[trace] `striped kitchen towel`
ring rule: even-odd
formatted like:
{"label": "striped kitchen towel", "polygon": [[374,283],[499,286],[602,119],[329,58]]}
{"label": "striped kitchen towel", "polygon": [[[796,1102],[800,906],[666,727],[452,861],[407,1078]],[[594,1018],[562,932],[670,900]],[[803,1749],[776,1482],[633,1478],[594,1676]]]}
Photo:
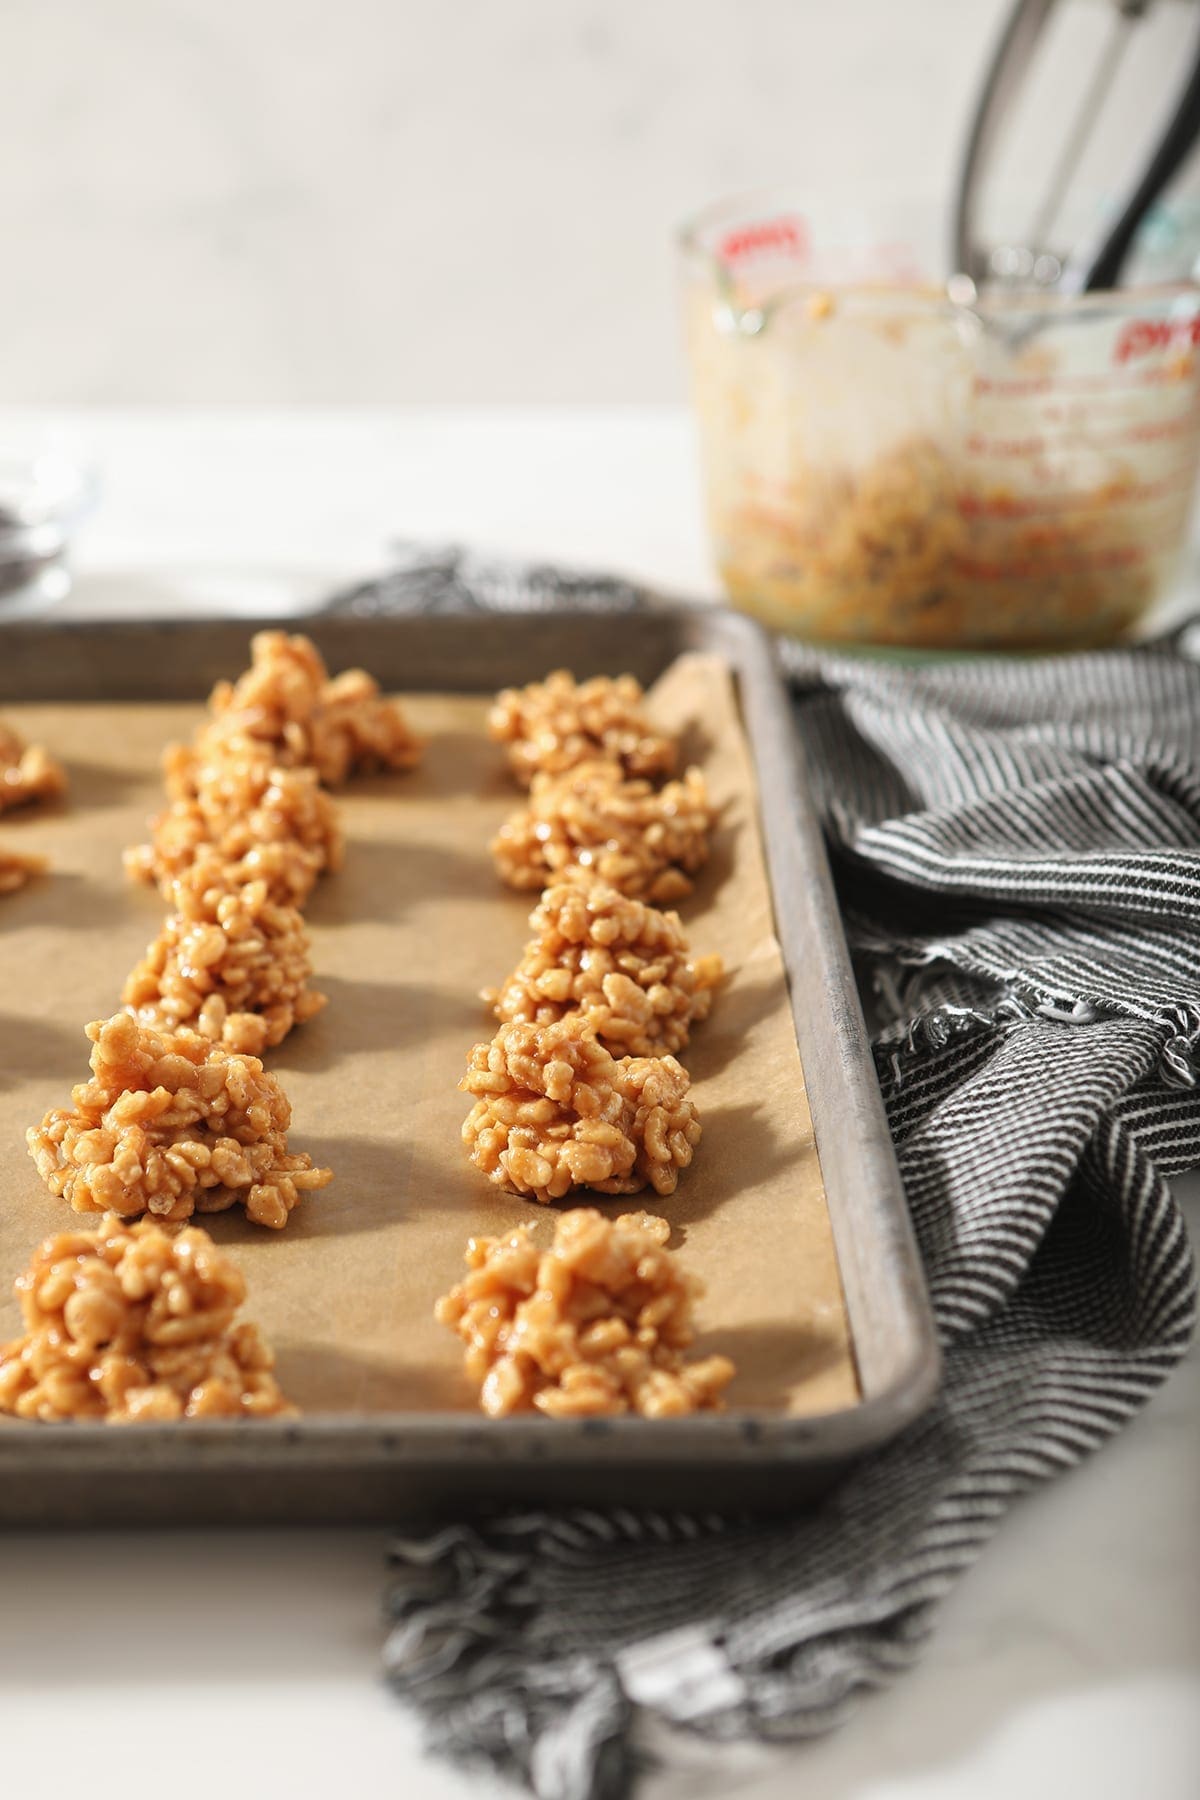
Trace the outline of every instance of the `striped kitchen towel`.
{"label": "striped kitchen towel", "polygon": [[[825,1731],[918,1655],[944,1595],[1026,1489],[1073,1465],[1123,1426],[1183,1354],[1194,1325],[1196,1273],[1169,1179],[1200,1160],[1200,669],[1177,644],[1025,661],[972,661],[912,669],[784,647],[797,721],[826,827],[854,951],[879,1000],[878,1068],[943,1344],[945,1384],[932,1410],[813,1509],[769,1523],[635,1511],[510,1514],[480,1526],[453,1522],[394,1542],[387,1665],[393,1685],[423,1712],[435,1748],[488,1762],[550,1800],[601,1800],[627,1794],[637,1769],[630,1731],[639,1707],[699,1735],[787,1740]],[[447,551],[345,598],[349,611],[554,602],[556,574],[500,568]],[[574,604],[629,606],[628,584],[571,577]]]}

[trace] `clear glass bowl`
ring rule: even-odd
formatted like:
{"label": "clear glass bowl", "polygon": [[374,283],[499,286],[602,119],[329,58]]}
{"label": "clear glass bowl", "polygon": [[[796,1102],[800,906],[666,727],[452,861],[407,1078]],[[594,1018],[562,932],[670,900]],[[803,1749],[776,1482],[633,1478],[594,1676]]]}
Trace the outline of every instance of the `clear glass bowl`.
{"label": "clear glass bowl", "polygon": [[1046,648],[1105,644],[1132,632],[1170,584],[1184,546],[1200,456],[1200,285],[1188,278],[1075,299],[1013,291],[957,304],[924,274],[931,257],[908,221],[844,214],[823,229],[795,205],[775,199],[714,208],[682,234],[686,323],[709,517],[719,569],[733,602],[777,629],[819,642],[950,648]]}
{"label": "clear glass bowl", "polygon": [[72,534],[95,500],[98,485],[94,469],[77,444],[62,434],[40,430],[19,431],[0,426],[0,619],[36,612],[64,597],[71,584],[66,557]]}

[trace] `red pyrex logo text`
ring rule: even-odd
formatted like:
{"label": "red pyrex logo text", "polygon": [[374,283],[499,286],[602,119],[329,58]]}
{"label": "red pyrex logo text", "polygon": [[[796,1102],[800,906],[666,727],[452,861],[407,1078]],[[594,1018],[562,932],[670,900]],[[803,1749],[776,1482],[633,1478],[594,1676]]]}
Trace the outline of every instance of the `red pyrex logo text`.
{"label": "red pyrex logo text", "polygon": [[1134,320],[1127,323],[1119,334],[1113,354],[1114,363],[1123,364],[1155,353],[1174,349],[1180,351],[1200,347],[1200,314],[1190,319],[1163,320]]}
{"label": "red pyrex logo text", "polygon": [[806,253],[809,246],[809,236],[804,220],[784,217],[756,223],[730,231],[719,241],[718,252],[721,260],[730,263],[760,252],[782,252],[798,256]]}

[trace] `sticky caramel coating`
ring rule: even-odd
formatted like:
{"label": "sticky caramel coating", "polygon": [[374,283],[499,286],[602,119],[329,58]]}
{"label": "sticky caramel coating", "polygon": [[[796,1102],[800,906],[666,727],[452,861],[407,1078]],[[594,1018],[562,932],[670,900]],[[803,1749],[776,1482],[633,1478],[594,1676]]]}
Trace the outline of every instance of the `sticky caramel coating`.
{"label": "sticky caramel coating", "polygon": [[126,981],[120,998],[141,1024],[167,1034],[185,1028],[238,1053],[257,1055],[281,1042],[293,1026],[312,1018],[325,1005],[325,997],[308,986],[311,975],[310,941],[298,909],[275,901],[265,879],[242,885],[231,883],[226,866],[212,854],[203,857],[171,887],[174,910]]}
{"label": "sticky caramel coating", "polygon": [[90,1025],[92,1079],[73,1088],[71,1108],[51,1110],[25,1137],[40,1174],[54,1195],[66,1198],[76,1212],[113,1212],[127,1218],[147,1212],[169,1223],[242,1204],[250,1220],[274,1229],[282,1228],[305,1192],[326,1186],[332,1171],[313,1167],[309,1154],[288,1152],[289,1103],[278,1081],[256,1057],[235,1054],[195,1033],[159,1034],[124,1012]]}
{"label": "sticky caramel coating", "polygon": [[500,990],[486,990],[483,996],[501,1022],[551,1023],[576,1012],[612,1055],[654,1056],[680,1051],[688,1044],[691,1024],[707,1017],[723,965],[717,955],[690,960],[687,941],[678,915],[626,897],[608,885],[598,882],[584,885],[561,883],[547,889],[529,919],[534,933],[518,965]]}
{"label": "sticky caramel coating", "polygon": [[536,773],[561,774],[585,762],[604,760],[618,764],[625,776],[653,778],[672,774],[676,764],[676,744],[672,738],[656,730],[643,714],[644,691],[633,676],[597,677],[579,684],[566,670],[558,670],[541,682],[500,692],[489,714],[488,729],[493,740],[506,745],[509,763],[520,785],[528,786]]}
{"label": "sticky caramel coating", "polygon": [[0,896],[14,892],[25,886],[34,877],[45,871],[47,864],[44,857],[16,852],[0,845]]}
{"label": "sticky caramel coating", "polygon": [[692,891],[692,877],[709,855],[709,833],[715,816],[701,772],[693,767],[658,790],[644,780],[624,780],[619,765],[599,761],[582,764],[561,776],[536,775],[527,806],[509,817],[490,847],[501,880],[518,889],[540,889],[558,880],[601,880],[627,896],[661,904],[680,899]]}
{"label": "sticky caramel coating", "polygon": [[461,1088],[477,1097],[462,1129],[470,1160],[498,1185],[547,1204],[582,1186],[607,1193],[635,1193],[650,1184],[662,1196],[675,1191],[680,1170],[689,1165],[702,1133],[684,1068],[672,1057],[614,1059],[574,1016],[547,1026],[517,1023],[503,1026],[491,1041],[474,1046]]}
{"label": "sticky caramel coating", "polygon": [[252,745],[206,761],[184,746],[170,746],[163,760],[170,803],[151,823],[151,842],[126,851],[124,864],[131,878],[155,883],[170,902],[173,884],[201,857],[216,855],[226,866],[231,886],[263,879],[273,900],[300,906],[323,871],[336,871],[343,861],[343,838],[334,803],[322,789],[313,769],[277,767],[266,749]]}
{"label": "sticky caramel coating", "polygon": [[558,1216],[552,1248],[540,1254],[524,1225],[502,1238],[471,1238],[465,1255],[469,1273],[435,1304],[435,1318],[463,1338],[467,1377],[480,1384],[480,1408],[493,1417],[536,1410],[553,1417],[635,1414],[662,1419],[721,1408],[723,1391],[736,1371],[723,1355],[688,1362],[683,1353],[694,1340],[693,1307],[702,1285],[682,1269],[667,1245],[670,1230],[665,1220],[645,1213],[624,1214],[612,1222],[593,1209],[578,1208]]}
{"label": "sticky caramel coating", "polygon": [[251,639],[251,667],[234,682],[219,682],[209,698],[210,721],[197,736],[196,749],[202,760],[251,741],[267,747],[273,760],[283,767],[310,767],[325,786],[337,786],[355,772],[409,769],[420,761],[425,746],[409,727],[399,706],[383,698],[374,679],[358,668],[331,679],[319,652],[308,637],[264,630]]}
{"label": "sticky caramel coating", "polygon": [[46,1422],[94,1420],[117,1424],[211,1418],[258,1418],[293,1413],[274,1378],[274,1356],[254,1324],[233,1322],[245,1296],[245,1282],[235,1263],[198,1227],[170,1233],[149,1219],[129,1225],[109,1212],[94,1231],[69,1231],[44,1240],[15,1286],[26,1331],[0,1350],[0,1412]]}
{"label": "sticky caramel coating", "polygon": [[64,767],[43,748],[37,745],[26,745],[20,735],[7,725],[0,723],[0,813],[12,808],[59,797],[66,792],[67,777]]}

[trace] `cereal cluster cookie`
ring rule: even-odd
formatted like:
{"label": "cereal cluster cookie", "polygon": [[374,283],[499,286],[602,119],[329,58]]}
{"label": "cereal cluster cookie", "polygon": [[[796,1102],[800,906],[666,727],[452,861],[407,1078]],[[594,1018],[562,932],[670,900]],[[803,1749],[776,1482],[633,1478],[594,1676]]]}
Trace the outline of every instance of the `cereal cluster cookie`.
{"label": "cereal cluster cookie", "polygon": [[110,1212],[93,1231],[69,1231],[47,1239],[35,1252],[29,1269],[15,1282],[25,1328],[23,1336],[0,1348],[0,1411],[42,1421],[97,1420],[118,1424],[200,1418],[263,1417],[291,1413],[273,1373],[274,1357],[254,1324],[233,1322],[246,1294],[241,1272],[201,1228],[169,1233],[148,1219],[130,1225]]}
{"label": "cereal cluster cookie", "polygon": [[470,1158],[493,1182],[546,1204],[576,1188],[585,1187],[614,1194],[635,1193],[650,1184],[661,1196],[675,1191],[680,1170],[689,1165],[701,1133],[685,1069],[672,1057],[615,1059],[574,1017],[548,1026],[517,1023],[503,1026],[491,1042],[475,1045],[461,1086],[476,1098],[462,1129]]}
{"label": "cereal cluster cookie", "polygon": [[156,884],[169,900],[173,885],[200,856],[215,857],[226,865],[230,882],[265,880],[272,898],[295,905],[303,904],[321,872],[338,870],[343,860],[343,838],[334,803],[321,787],[315,770],[276,766],[265,746],[247,745],[207,761],[189,748],[173,745],[165,760],[170,805],[151,822],[151,842],[126,851],[125,866],[131,877]]}
{"label": "cereal cluster cookie", "polygon": [[60,797],[67,789],[67,777],[64,767],[44,749],[38,745],[27,746],[19,734],[10,727],[0,723],[0,812],[36,802]]}
{"label": "cereal cluster cookie", "polygon": [[66,1198],[76,1212],[113,1212],[125,1217],[148,1213],[170,1223],[241,1204],[254,1223],[281,1229],[305,1192],[326,1186],[332,1171],[313,1167],[310,1155],[288,1152],[289,1103],[280,1085],[256,1057],[235,1054],[191,1031],[165,1035],[139,1025],[128,1012],[88,1025],[93,1079],[73,1088],[71,1108],[53,1110],[27,1132],[27,1144],[42,1177],[54,1194]]}
{"label": "cereal cluster cookie", "polygon": [[557,880],[601,880],[627,896],[663,904],[684,897],[692,890],[691,876],[708,860],[710,831],[715,815],[701,771],[690,767],[682,777],[656,789],[648,780],[625,780],[619,764],[603,761],[584,762],[561,776],[535,775],[527,806],[508,818],[491,847],[500,878],[516,889],[540,889]]}
{"label": "cereal cluster cookie", "polygon": [[410,729],[399,706],[381,696],[377,683],[361,669],[331,678],[315,646],[305,637],[269,630],[251,640],[251,667],[234,682],[218,682],[209,700],[209,718],[191,745],[170,745],[163,759],[169,807],[151,822],[151,841],[126,852],[126,868],[133,878],[156,883],[169,899],[171,886],[200,853],[211,852],[227,863],[232,881],[266,880],[274,899],[302,906],[320,873],[341,867],[344,840],[327,788],[360,771],[408,769],[420,761],[424,743]]}
{"label": "cereal cluster cookie", "polygon": [[712,955],[692,961],[679,916],[627,897],[605,883],[561,883],[547,889],[529,920],[534,934],[515,970],[499,990],[487,990],[483,996],[501,1022],[549,1024],[576,1013],[612,1055],[652,1056],[678,1052],[687,1046],[692,1024],[707,1017],[721,970],[721,958]]}
{"label": "cereal cluster cookie", "polygon": [[197,737],[196,751],[201,763],[251,742],[265,748],[279,767],[310,767],[325,786],[337,786],[355,772],[408,769],[420,761],[425,745],[410,729],[399,706],[383,698],[375,680],[359,668],[332,678],[315,646],[307,637],[266,630],[253,637],[250,668],[235,682],[219,682],[209,699],[210,721]]}
{"label": "cereal cluster cookie", "polygon": [[579,683],[568,671],[558,670],[539,683],[500,692],[487,719],[492,739],[507,746],[508,761],[517,779],[526,787],[537,774],[559,775],[585,762],[604,760],[618,765],[625,776],[655,778],[672,774],[676,763],[675,740],[653,728],[643,712],[644,691],[633,676],[599,677]]}
{"label": "cereal cluster cookie", "polygon": [[219,857],[209,855],[200,859],[171,886],[174,910],[125,983],[120,999],[141,1023],[166,1034],[186,1027],[232,1051],[254,1055],[281,1042],[294,1025],[312,1018],[325,1005],[325,997],[310,988],[311,960],[309,937],[299,910],[274,899],[265,878],[241,883],[232,879]]}
{"label": "cereal cluster cookie", "polygon": [[466,1373],[479,1385],[482,1410],[496,1416],[535,1409],[553,1417],[635,1414],[661,1419],[719,1408],[734,1365],[720,1355],[688,1362],[683,1353],[694,1341],[693,1304],[701,1285],[680,1269],[666,1246],[670,1230],[665,1220],[641,1212],[608,1220],[595,1210],[578,1208],[557,1218],[552,1248],[540,1254],[524,1226],[501,1238],[471,1238],[466,1255],[469,1274],[436,1304],[436,1318],[464,1339]]}

